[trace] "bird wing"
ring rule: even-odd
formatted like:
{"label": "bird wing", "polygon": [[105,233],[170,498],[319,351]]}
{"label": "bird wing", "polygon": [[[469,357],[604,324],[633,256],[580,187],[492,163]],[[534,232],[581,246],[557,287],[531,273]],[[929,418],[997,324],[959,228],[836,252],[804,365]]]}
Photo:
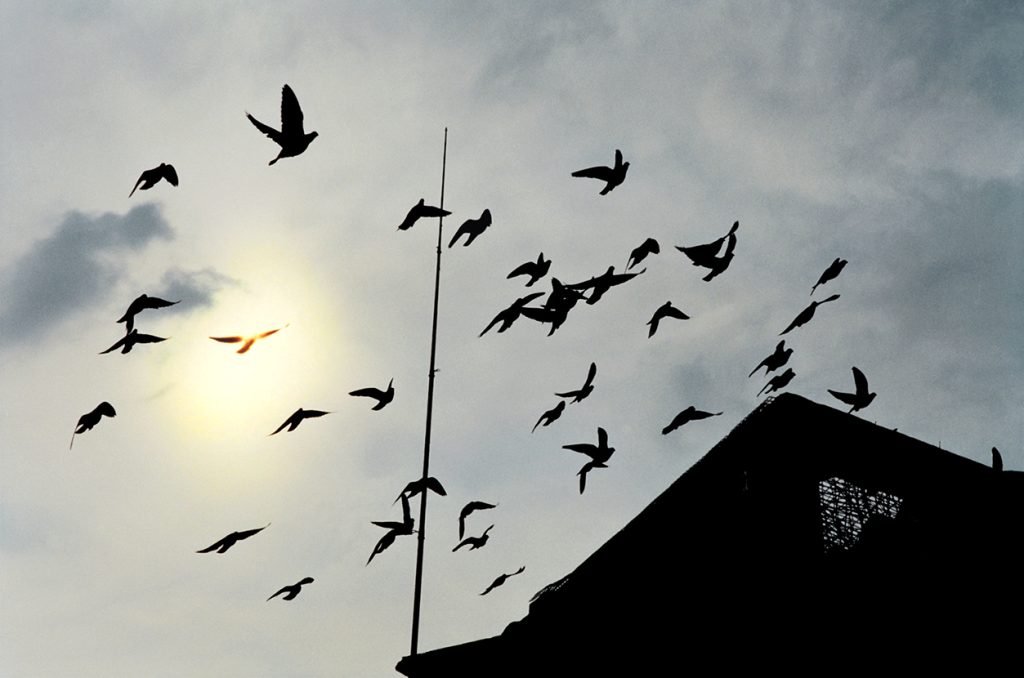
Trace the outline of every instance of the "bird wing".
{"label": "bird wing", "polygon": [[829,389],[828,392],[835,397],[841,401],[849,405],[854,405],[857,400],[856,394],[841,392]]}
{"label": "bird wing", "polygon": [[616,149],[615,154],[615,167],[621,167],[623,163],[623,157],[621,151],[618,149]]}
{"label": "bird wing", "polygon": [[304,124],[304,116],[296,96],[290,86],[285,84],[282,89],[281,116],[281,134],[285,137],[300,137],[304,135],[303,122]]}
{"label": "bird wing", "polygon": [[178,186],[179,182],[177,173],[174,167],[169,164],[164,164],[162,170],[162,177],[174,186]]}
{"label": "bird wing", "polygon": [[254,535],[260,532],[270,525],[268,525],[260,528],[256,528],[234,533],[237,540],[245,539]]}
{"label": "bird wing", "polygon": [[665,316],[683,320],[691,318],[682,311],[675,307],[670,306],[664,309],[664,314]]}
{"label": "bird wing", "polygon": [[609,181],[613,173],[611,168],[604,166],[596,166],[572,172],[572,177],[581,177],[599,179],[605,181]]}
{"label": "bird wing", "polygon": [[238,343],[244,341],[245,338],[241,336],[235,336],[215,337],[211,336],[210,339],[220,342],[225,343]]}
{"label": "bird wing", "polygon": [[116,416],[116,412],[111,404],[106,401],[102,401],[92,412],[111,417]]}
{"label": "bird wing", "polygon": [[349,395],[353,396],[379,398],[383,397],[383,392],[379,389],[372,387],[367,387],[349,392]]}
{"label": "bird wing", "polygon": [[867,379],[861,370],[854,366],[852,370],[854,376],[856,396],[862,397],[867,395],[869,391]]}
{"label": "bird wing", "polygon": [[521,264],[508,274],[507,280],[520,275],[532,275],[533,270],[537,267],[537,263],[532,261]]}
{"label": "bird wing", "polygon": [[582,453],[593,458],[596,454],[596,446],[589,443],[582,443],[578,444],[562,445],[563,449],[567,449],[576,452]]}
{"label": "bird wing", "polygon": [[152,297],[148,297],[140,302],[141,309],[156,309],[168,307],[179,303],[180,301],[171,302],[160,298]]}
{"label": "bird wing", "polygon": [[[297,425],[298,420],[297,413],[294,413],[284,421],[278,428],[273,431],[270,435],[274,435],[278,433],[288,426],[293,424]],[[294,428],[294,426],[291,427]]]}
{"label": "bird wing", "polygon": [[129,196],[130,198],[138,188],[141,185],[145,178],[145,172],[143,172],[138,179]]}
{"label": "bird wing", "polygon": [[268,601],[279,595],[288,591],[293,587],[287,586],[282,588],[274,594],[267,599],[267,601]]}
{"label": "bird wing", "polygon": [[260,339],[268,337],[274,334],[285,327],[277,328],[272,330],[266,331],[262,333],[255,336],[254,339]]}
{"label": "bird wing", "polygon": [[120,347],[126,345],[127,335],[119,340],[113,345],[107,349],[99,353],[101,354],[105,354],[113,351]]}
{"label": "bird wing", "polygon": [[166,340],[166,338],[151,335],[138,333],[134,338],[135,343],[158,343]]}
{"label": "bird wing", "polygon": [[495,579],[480,595],[486,595],[495,588],[502,585],[507,577],[505,575],[501,575]]}
{"label": "bird wing", "polygon": [[207,553],[222,548],[230,539],[230,535],[229,537],[225,537],[210,546],[196,552],[197,553]]}
{"label": "bird wing", "polygon": [[600,427],[598,429],[598,447],[603,448],[608,448],[608,436],[606,430]]}
{"label": "bird wing", "polygon": [[440,217],[449,216],[452,212],[433,206],[425,205],[420,208],[420,216],[428,218],[433,217]]}
{"label": "bird wing", "polygon": [[446,496],[446,492],[442,485],[436,478],[432,477],[428,477],[426,481],[426,487],[429,489],[442,496]]}
{"label": "bird wing", "polygon": [[404,523],[392,521],[371,521],[371,524],[387,529],[391,530],[395,529],[399,529],[403,527]]}
{"label": "bird wing", "polygon": [[254,126],[265,135],[280,145],[283,145],[283,135],[275,129],[257,120],[251,114],[246,113],[247,117]]}
{"label": "bird wing", "polygon": [[403,526],[411,522],[412,521],[411,514],[410,503],[409,505],[408,497],[403,494],[401,498],[402,502],[403,518]]}
{"label": "bird wing", "polygon": [[309,410],[302,410],[302,418],[314,418],[323,416],[331,412],[326,411]]}
{"label": "bird wing", "polygon": [[588,371],[588,375],[582,390],[586,390],[592,385],[597,373],[596,363],[592,362]]}

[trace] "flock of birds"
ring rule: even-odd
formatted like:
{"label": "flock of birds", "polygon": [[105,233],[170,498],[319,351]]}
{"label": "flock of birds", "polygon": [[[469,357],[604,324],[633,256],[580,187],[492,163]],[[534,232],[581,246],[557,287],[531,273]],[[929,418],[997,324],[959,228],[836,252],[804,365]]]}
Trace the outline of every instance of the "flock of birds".
{"label": "flock of birds", "polygon": [[[614,266],[581,282],[565,283],[551,275],[550,291],[525,294],[497,313],[480,333],[480,338],[496,326],[498,334],[509,330],[521,317],[548,326],[549,337],[560,328],[580,301],[593,306],[609,291],[642,275],[647,269],[633,270],[662,250],[658,242],[651,237],[630,252],[624,271],[618,273]],[[304,131],[303,114],[293,90],[286,84],[282,89],[280,131],[245,113],[251,123],[281,148],[269,164],[302,154],[319,134]],[[366,564],[389,548],[398,538],[417,532],[409,501],[415,496],[429,491],[444,497],[447,493],[437,478],[427,477],[409,483],[393,503],[401,502],[402,520],[371,521],[385,531],[373,547]],[[707,243],[675,247],[695,266],[707,270],[702,279],[707,283],[727,271],[736,253],[738,221],[723,236]],[[136,316],[145,311],[162,309],[180,303],[142,294],[132,302],[117,323],[125,323],[125,334],[101,354],[119,350],[125,355],[139,344],[161,343],[167,338],[141,333],[135,326]],[[610,445],[608,431],[597,428],[597,441],[566,444],[562,448],[589,457],[578,473],[580,494],[584,493],[589,472],[606,466],[616,449]],[[593,362],[581,387],[556,393],[559,403],[539,416],[531,431],[554,424],[569,404],[579,404],[594,392],[598,366]],[[604,182],[599,195],[606,195],[625,181],[630,164],[617,149],[613,166],[595,166],[572,172],[571,176]],[[467,502],[460,512],[458,524],[459,541],[451,551],[480,549],[487,544],[493,524],[477,535],[465,536],[467,519],[476,512],[496,508],[498,504],[475,500]],[[868,407],[876,395],[869,391],[865,375],[853,366],[855,391],[851,393],[829,390],[832,395],[850,407],[852,412]],[[478,218],[465,220],[448,243],[449,249],[464,238],[463,246],[469,246],[492,225],[491,211],[485,208]],[[536,260],[518,265],[506,278],[524,278],[527,289],[549,275],[552,263],[541,251]],[[162,162],[158,167],[142,171],[129,197],[137,190],[149,190],[163,180],[176,187],[180,181],[174,166]],[[105,417],[117,416],[114,407],[106,400],[79,418],[71,439],[94,428]],[[656,309],[648,322],[648,337],[653,337],[667,320],[687,320],[691,318],[669,300]],[[410,230],[419,219],[449,216],[451,212],[419,200],[407,213],[397,230]],[[237,354],[246,354],[257,343],[284,329],[287,325],[252,335],[210,336],[215,342],[238,345]],[[782,342],[750,372],[750,378],[763,367],[766,376],[786,366],[793,351]],[[661,431],[664,436],[689,423],[724,414],[701,410],[691,405],[679,412]],[[196,553],[225,553],[239,542],[262,532],[270,525],[231,533]],[[373,411],[384,409],[395,397],[393,378],[384,389],[372,387],[350,391],[349,396],[374,399]],[[329,411],[299,408],[268,435],[294,431],[303,421],[328,415]],[[811,321],[818,306],[840,299],[838,293],[819,301],[812,301],[779,335],[785,335]],[[779,391],[790,383],[796,374],[789,368],[769,379],[758,395]],[[293,600],[313,578],[307,577],[283,587],[267,599]],[[838,277],[847,262],[837,258],[821,275],[810,293]],[[514,572],[499,575],[480,595],[486,595],[526,569],[524,565]]]}

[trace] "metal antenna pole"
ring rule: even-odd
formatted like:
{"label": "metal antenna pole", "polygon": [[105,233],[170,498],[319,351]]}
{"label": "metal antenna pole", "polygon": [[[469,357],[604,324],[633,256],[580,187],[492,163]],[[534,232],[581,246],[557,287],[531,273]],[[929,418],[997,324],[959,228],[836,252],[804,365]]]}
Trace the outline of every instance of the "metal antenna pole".
{"label": "metal antenna pole", "polygon": [[[422,479],[429,477],[429,463],[432,421],[433,393],[434,389],[438,310],[443,220],[443,215],[438,221],[438,238],[437,242],[435,279],[428,387]],[[411,640],[411,656],[417,655],[424,552],[426,511],[428,492],[425,487],[421,494],[414,594],[413,614]],[[447,139],[447,128],[445,128],[442,167],[440,209],[444,208]]]}

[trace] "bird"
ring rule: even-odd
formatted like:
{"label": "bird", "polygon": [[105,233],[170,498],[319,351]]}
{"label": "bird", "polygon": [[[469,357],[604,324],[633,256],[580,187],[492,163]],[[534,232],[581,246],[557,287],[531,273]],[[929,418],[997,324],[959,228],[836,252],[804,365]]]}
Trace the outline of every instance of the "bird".
{"label": "bird", "polygon": [[580,475],[580,494],[584,493],[587,473],[594,468],[607,468],[606,463],[614,452],[615,448],[609,447],[607,433],[604,428],[598,427],[598,444],[582,443],[563,445],[562,448],[585,454],[591,458],[580,470],[577,475]]}
{"label": "bird", "polygon": [[640,245],[632,250],[627,264],[626,271],[642,262],[645,258],[651,254],[660,254],[660,247],[657,241],[652,238],[648,238]]}
{"label": "bird", "polygon": [[752,377],[762,366],[766,368],[766,374],[771,372],[786,364],[793,352],[791,348],[784,348],[785,340],[781,340],[777,345],[773,353],[762,360],[752,371],[748,376],[748,378]]}
{"label": "bird", "polygon": [[283,587],[267,599],[267,602],[279,595],[285,593],[283,600],[292,600],[298,595],[303,585],[314,582],[314,579],[310,577],[306,577],[295,584]]}
{"label": "bird", "polygon": [[165,179],[173,186],[178,186],[179,182],[178,176],[174,167],[171,164],[161,163],[158,167],[146,170],[142,172],[137,181],[129,196],[130,197],[134,194],[135,190],[148,190],[158,183],[161,179]]}
{"label": "bird", "polygon": [[787,368],[784,372],[772,378],[761,390],[757,395],[759,396],[768,389],[767,392],[770,393],[777,391],[784,387],[795,377],[795,373],[791,368]]}
{"label": "bird", "polygon": [[465,520],[469,515],[478,510],[485,510],[494,508],[498,505],[480,501],[471,501],[462,508],[459,518],[459,539],[462,540],[465,529]]}
{"label": "bird", "polygon": [[418,219],[423,218],[448,216],[452,212],[433,206],[425,205],[425,201],[422,197],[418,203],[411,208],[402,223],[398,226],[398,230],[408,230],[415,224]]}
{"label": "bird", "polygon": [[[737,241],[736,232],[740,222],[735,221],[729,232],[724,236],[710,243],[688,247],[676,246],[676,249],[685,254],[691,261],[693,265],[710,269],[710,272],[702,279],[707,282],[726,270],[734,256],[734,251]],[[725,249],[722,255],[718,256],[722,248],[725,243]]]}
{"label": "bird", "polygon": [[137,329],[133,329],[106,350],[100,352],[100,354],[105,354],[121,348],[121,354],[128,354],[136,344],[145,343],[157,343],[165,341],[166,338],[145,334],[139,333]]}
{"label": "bird", "polygon": [[143,310],[165,308],[180,303],[180,300],[172,302],[156,297],[151,297],[143,293],[132,302],[122,317],[115,322],[120,323],[126,323],[126,332],[130,333],[134,328],[134,317]]}
{"label": "bird", "polygon": [[289,432],[295,430],[304,419],[309,418],[315,418],[323,416],[331,412],[314,410],[305,410],[300,407],[291,415],[274,431],[270,435],[275,435],[287,427]]}
{"label": "bird", "polygon": [[551,323],[551,328],[548,333],[549,337],[562,325],[567,318],[569,311],[574,308],[578,301],[586,297],[584,293],[569,286],[563,284],[556,278],[551,279],[552,289],[542,308],[530,307],[521,308],[520,314],[526,317],[541,323]]}
{"label": "bird", "polygon": [[566,402],[562,400],[553,408],[543,413],[536,423],[531,431],[531,433],[535,431],[538,425],[540,425],[542,421],[544,426],[546,427],[559,418],[564,410]]}
{"label": "bird", "polygon": [[268,165],[272,165],[282,158],[297,156],[305,151],[312,141],[318,136],[317,132],[304,133],[303,123],[303,113],[296,96],[290,86],[285,84],[282,89],[281,116],[281,130],[279,131],[259,121],[247,112],[246,116],[255,127],[281,147],[280,152]]}
{"label": "bird", "polygon": [[519,569],[512,573],[507,574],[503,574],[497,577],[480,595],[485,595],[494,589],[504,584],[508,578],[520,574],[525,571],[525,566],[519,567]]}
{"label": "bird", "polygon": [[872,402],[876,395],[875,393],[869,392],[867,380],[865,376],[861,370],[854,366],[852,370],[854,376],[855,388],[855,393],[851,393],[841,392],[829,389],[828,392],[835,397],[846,404],[851,406],[850,413],[857,411],[866,407]]}
{"label": "bird", "polygon": [[545,294],[542,292],[535,292],[524,297],[520,297],[509,306],[498,313],[477,337],[481,337],[491,329],[492,327],[500,322],[501,324],[497,331],[501,333],[509,329],[512,325],[523,313],[529,303]]}
{"label": "bird", "polygon": [[992,447],[991,451],[992,453],[992,469],[997,472],[1001,472],[1003,469],[1003,460],[1001,455],[999,451],[996,447]]}
{"label": "bird", "polygon": [[812,285],[811,296],[819,285],[823,285],[837,277],[841,272],[848,262],[846,259],[836,258],[821,275],[813,287]]}
{"label": "bird", "polygon": [[75,435],[83,433],[90,430],[99,423],[103,416],[116,417],[116,412],[112,405],[107,401],[103,401],[91,411],[82,415],[79,419],[73,432],[69,449],[72,449]]}
{"label": "bird", "polygon": [[369,387],[355,390],[349,393],[349,395],[359,397],[369,397],[378,401],[371,409],[374,410],[381,410],[393,400],[395,392],[393,385],[393,378],[390,380],[386,390],[381,390],[373,387]]}
{"label": "bird", "polygon": [[463,235],[467,236],[464,246],[468,246],[492,224],[492,217],[489,209],[484,209],[481,215],[478,219],[469,219],[463,222],[454,235],[449,244],[449,248],[453,247],[457,240]]}
{"label": "bird", "polygon": [[454,552],[465,546],[469,546],[469,550],[474,550],[483,547],[487,542],[489,538],[488,533],[494,526],[493,524],[485,530],[481,536],[477,537],[467,537],[459,542],[451,551]]}
{"label": "bird", "polygon": [[615,164],[613,167],[601,166],[592,167],[572,172],[573,177],[595,178],[606,183],[605,187],[601,190],[600,195],[605,195],[623,182],[629,167],[630,163],[626,162],[624,164],[622,154],[620,150],[616,149],[615,154]]}
{"label": "bird", "polygon": [[685,320],[691,318],[680,310],[673,306],[671,301],[668,301],[657,309],[652,317],[647,323],[650,327],[648,338],[652,338],[657,331],[661,320],[667,317]]}
{"label": "bird", "polygon": [[590,366],[586,380],[583,386],[577,390],[561,393],[555,393],[555,395],[562,398],[571,399],[569,403],[576,403],[581,401],[591,394],[594,389],[593,382],[597,372],[596,363],[592,362]]}
{"label": "bird", "polygon": [[662,434],[666,435],[671,432],[692,421],[708,418],[714,416],[718,416],[723,414],[723,412],[714,413],[698,410],[694,406],[689,406],[677,414],[667,426],[662,429]]}
{"label": "bird", "polygon": [[551,259],[545,259],[542,251],[536,261],[532,261],[521,264],[508,274],[507,279],[523,275],[527,275],[530,278],[525,286],[530,287],[541,278],[548,273],[551,263]]}
{"label": "bird", "polygon": [[250,336],[237,336],[209,337],[210,339],[224,343],[243,343],[236,353],[243,354],[250,350],[255,341],[268,337],[289,326],[287,323],[285,326]]}
{"label": "bird", "polygon": [[414,521],[412,517],[408,498],[403,494],[398,498],[402,501],[403,519],[401,522],[391,521],[372,521],[372,524],[384,528],[388,530],[377,542],[368,559],[366,565],[370,563],[375,556],[381,553],[393,544],[397,536],[410,535],[414,532]]}
{"label": "bird", "polygon": [[402,497],[410,498],[424,491],[425,489],[430,490],[441,496],[448,496],[441,483],[436,478],[432,476],[409,482],[393,503],[397,503]]}
{"label": "bird", "polygon": [[198,551],[195,553],[208,553],[214,551],[218,553],[224,553],[239,541],[246,539],[260,532],[268,527],[269,525],[263,527],[242,531],[233,532],[208,547]]}
{"label": "bird", "polygon": [[796,317],[779,336],[784,335],[792,330],[805,324],[813,318],[817,306],[836,300],[840,298],[840,294],[835,294],[821,301],[814,301],[796,316]]}
{"label": "bird", "polygon": [[591,293],[585,302],[589,305],[593,305],[612,287],[625,283],[646,271],[646,268],[634,273],[626,273],[618,274],[614,273],[614,266],[610,266],[605,273],[583,282],[567,285],[568,288],[579,291],[591,289]]}

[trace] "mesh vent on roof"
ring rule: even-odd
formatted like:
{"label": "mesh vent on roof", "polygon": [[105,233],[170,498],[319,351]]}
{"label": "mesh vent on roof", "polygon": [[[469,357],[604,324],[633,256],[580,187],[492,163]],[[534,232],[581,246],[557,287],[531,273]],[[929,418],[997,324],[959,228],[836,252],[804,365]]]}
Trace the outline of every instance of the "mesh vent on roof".
{"label": "mesh vent on roof", "polygon": [[871,492],[837,476],[819,482],[819,497],[823,544],[826,554],[836,549],[848,550],[859,541],[864,526],[870,518],[878,516],[895,519],[903,502],[903,498],[881,491]]}

